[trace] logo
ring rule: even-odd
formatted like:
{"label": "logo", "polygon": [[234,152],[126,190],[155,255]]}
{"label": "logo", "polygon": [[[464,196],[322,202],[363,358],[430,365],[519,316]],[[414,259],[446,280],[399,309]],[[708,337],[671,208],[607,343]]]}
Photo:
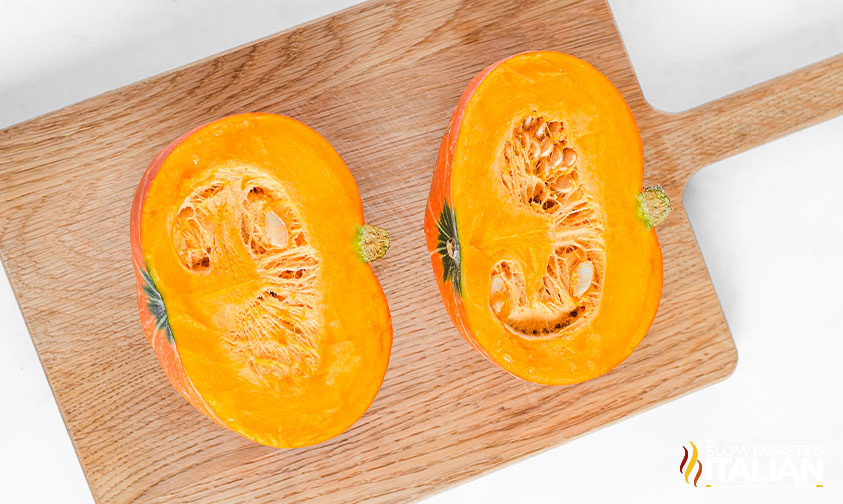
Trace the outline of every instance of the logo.
{"label": "logo", "polygon": [[[710,488],[805,488],[810,487],[823,488],[824,464],[824,446],[820,444],[790,443],[784,444],[733,443],[708,440],[699,447],[689,440],[690,447],[682,446],[684,454],[679,465],[680,473],[688,485]],[[701,454],[706,461],[706,474],[703,478],[703,465],[700,459]]]}
{"label": "logo", "polygon": [[684,474],[684,478],[686,483],[690,484],[689,478],[693,471],[696,464],[697,468],[696,475],[693,480],[693,485],[696,487],[702,473],[702,464],[700,460],[698,460],[698,450],[695,444],[689,441],[689,442],[692,447],[692,450],[689,461],[689,450],[683,445],[684,455],[680,465],[680,474]]}
{"label": "logo", "polygon": [[788,488],[823,487],[824,465],[824,446],[820,444],[788,443],[782,444],[746,443],[733,443],[708,440],[706,446],[701,450],[706,460],[706,486],[756,488]]}

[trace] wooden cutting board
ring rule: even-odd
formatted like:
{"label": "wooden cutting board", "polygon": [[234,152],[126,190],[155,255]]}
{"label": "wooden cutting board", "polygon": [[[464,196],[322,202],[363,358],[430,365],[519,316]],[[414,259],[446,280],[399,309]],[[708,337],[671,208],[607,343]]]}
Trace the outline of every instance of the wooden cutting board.
{"label": "wooden cutting board", "polygon": [[[843,112],[843,57],[838,57],[682,114],[662,114],[645,103],[606,3],[599,1],[563,2],[444,1],[403,0],[371,2],[0,131],[0,254],[94,495],[101,502],[397,502],[415,499],[726,377],[736,366],[736,353],[682,205],[681,193],[689,177],[702,166]],[[278,450],[254,444],[200,416],[171,389],[143,335],[137,316],[128,229],[130,202],[142,172],[158,150],[191,127],[225,115],[247,111],[268,111],[295,116],[332,141],[359,183],[368,220],[389,228],[395,237],[389,255],[374,266],[392,308],[395,337],[390,367],[376,403],[352,429],[334,440],[307,449]],[[630,358],[610,374],[583,384],[564,388],[535,386],[514,378],[486,362],[457,335],[440,302],[422,237],[423,212],[439,141],[456,101],[473,74],[497,59],[529,49],[556,49],[584,58],[606,74],[626,97],[639,123],[645,146],[646,183],[663,183],[677,208],[659,233],[664,252],[665,282],[660,311],[647,337]]]}

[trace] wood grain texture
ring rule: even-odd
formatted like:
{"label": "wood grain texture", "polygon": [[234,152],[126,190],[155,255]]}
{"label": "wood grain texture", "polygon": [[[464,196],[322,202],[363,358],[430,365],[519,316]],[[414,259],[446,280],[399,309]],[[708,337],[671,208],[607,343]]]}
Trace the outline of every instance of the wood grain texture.
{"label": "wood grain texture", "polygon": [[[374,1],[0,131],[0,253],[95,498],[101,502],[401,502],[415,499],[539,450],[544,449],[727,376],[736,366],[735,350],[679,197],[687,180],[701,166],[843,112],[843,58],[839,57],[682,114],[663,115],[645,104],[607,6],[603,2],[405,1]],[[161,148],[189,128],[222,116],[245,111],[269,111],[297,117],[324,135],[346,160],[360,187],[368,220],[392,230],[393,248],[375,267],[392,309],[395,339],[390,367],[378,398],[364,417],[344,435],[316,447],[282,451],[254,444],[202,417],[171,389],[144,337],[137,317],[128,230],[130,200],[146,165]],[[654,325],[635,353],[612,373],[583,384],[564,388],[537,386],[515,379],[485,361],[458,336],[440,302],[422,237],[423,213],[439,140],[456,101],[472,76],[494,60],[529,49],[559,49],[591,62],[617,85],[637,117],[645,144],[646,183],[661,182],[678,206],[660,232],[665,262],[664,296]]]}

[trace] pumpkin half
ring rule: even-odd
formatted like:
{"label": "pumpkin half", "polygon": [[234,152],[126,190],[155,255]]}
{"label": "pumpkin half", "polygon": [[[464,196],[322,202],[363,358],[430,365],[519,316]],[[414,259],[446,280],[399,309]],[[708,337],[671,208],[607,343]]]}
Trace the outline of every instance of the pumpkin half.
{"label": "pumpkin half", "polygon": [[581,382],[608,372],[629,356],[647,332],[658,307],[662,283],[662,257],[654,228],[667,216],[671,203],[659,186],[643,190],[643,148],[634,117],[622,97],[607,78],[589,64],[570,55],[547,51],[520,54],[491,65],[473,79],[458,103],[440,147],[425,217],[426,241],[439,288],[448,313],[463,337],[481,354],[515,376],[537,383],[561,385]]}
{"label": "pumpkin half", "polygon": [[140,315],[147,337],[173,387],[197,409],[216,422],[262,444],[286,448],[310,445],[332,438],[349,428],[369,407],[381,385],[388,363],[393,335],[386,298],[368,262],[382,256],[388,247],[388,232],[364,223],[362,205],[354,179],[335,150],[317,132],[291,118],[270,114],[246,114],[227,117],[192,130],[166,147],[151,163],[138,186],[131,213],[131,240]]}

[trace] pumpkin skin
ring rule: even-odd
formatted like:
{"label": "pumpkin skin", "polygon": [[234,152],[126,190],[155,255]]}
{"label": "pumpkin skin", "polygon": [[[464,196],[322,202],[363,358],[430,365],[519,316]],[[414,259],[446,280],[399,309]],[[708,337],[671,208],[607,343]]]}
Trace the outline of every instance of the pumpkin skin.
{"label": "pumpkin skin", "polygon": [[659,186],[643,190],[643,147],[633,115],[612,82],[587,63],[567,54],[544,51],[519,54],[487,67],[471,81],[459,101],[441,143],[425,215],[425,235],[438,287],[447,311],[462,337],[487,359],[519,378],[540,384],[565,385],[586,381],[610,371],[631,354],[645,335],[657,312],[663,279],[661,249],[654,229],[670,211],[670,201]]}
{"label": "pumpkin skin", "polygon": [[392,341],[391,320],[384,292],[367,262],[383,255],[388,247],[388,232],[364,224],[362,204],[353,177],[329,143],[309,127],[290,118],[272,114],[256,113],[231,116],[200,126],[177,139],[156,156],[141,179],[132,207],[130,229],[140,317],[147,337],[173,387],[199,411],[221,425],[261,444],[283,448],[313,445],[343,433],[368,409],[379,389],[387,369]]}

